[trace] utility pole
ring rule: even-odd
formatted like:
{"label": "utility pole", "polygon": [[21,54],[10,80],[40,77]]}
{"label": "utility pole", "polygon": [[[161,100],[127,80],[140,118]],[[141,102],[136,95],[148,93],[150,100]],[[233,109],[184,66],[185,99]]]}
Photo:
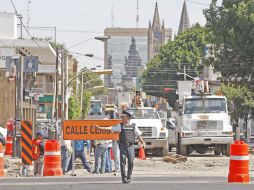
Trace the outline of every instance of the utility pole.
{"label": "utility pole", "polygon": [[55,121],[56,119],[55,126],[55,138],[57,141],[58,133],[57,135],[58,125],[58,73],[59,75],[58,70],[58,58],[59,56],[58,47],[56,47],[56,78],[55,76],[56,82],[55,80],[56,84],[55,86],[56,88],[55,104],[55,114],[56,112]]}
{"label": "utility pole", "polygon": [[[81,115],[83,118],[82,108],[83,110],[83,73],[81,76],[81,97],[80,101],[81,105]],[[82,71],[81,70],[81,72],[82,72]]]}
{"label": "utility pole", "polygon": [[65,100],[65,93],[64,95],[65,87],[65,76],[64,71],[65,73],[64,67],[66,58],[65,60],[65,58],[66,54],[65,56],[65,51],[63,51],[61,55],[62,55],[61,58],[61,126],[62,124],[61,128],[63,126],[64,116],[65,112],[64,114]]}
{"label": "utility pole", "polygon": [[186,80],[186,67],[184,63],[184,80]]}
{"label": "utility pole", "polygon": [[[64,91],[64,99],[65,97],[64,102],[64,106],[65,104],[64,111],[64,116],[65,114],[64,118],[67,119],[68,119],[68,89],[67,87]],[[64,58],[64,64],[65,62],[64,67],[64,75],[65,73],[64,82],[64,86],[66,86],[68,82],[68,60],[67,53]]]}

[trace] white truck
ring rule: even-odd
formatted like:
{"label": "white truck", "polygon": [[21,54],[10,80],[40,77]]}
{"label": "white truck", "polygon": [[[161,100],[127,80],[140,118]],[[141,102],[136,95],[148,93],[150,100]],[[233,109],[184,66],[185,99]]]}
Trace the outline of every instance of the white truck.
{"label": "white truck", "polygon": [[[149,152],[157,156],[164,156],[168,154],[168,133],[167,128],[163,125],[159,115],[157,109],[149,107],[143,107],[141,108],[130,108],[126,110],[128,112],[132,114],[132,118],[130,122],[135,123],[137,127],[141,130],[142,134],[142,138],[143,138],[146,144],[146,149],[145,147],[146,152]],[[135,148],[136,152],[139,148],[137,140],[135,144]]]}
{"label": "white truck", "polygon": [[201,95],[187,96],[183,98],[182,105],[182,109],[179,113],[176,124],[176,144],[177,154],[186,155],[190,154],[194,149],[197,153],[204,154],[209,150],[213,148],[215,155],[229,155],[229,151],[230,145],[233,141],[233,136],[232,127],[230,123],[230,117],[228,114],[227,101],[226,97],[222,96],[212,95],[207,95],[203,92]]}

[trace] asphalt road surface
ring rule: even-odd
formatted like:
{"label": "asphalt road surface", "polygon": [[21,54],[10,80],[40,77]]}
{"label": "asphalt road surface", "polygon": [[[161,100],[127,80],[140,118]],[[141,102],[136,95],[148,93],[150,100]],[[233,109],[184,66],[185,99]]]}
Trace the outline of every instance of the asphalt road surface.
{"label": "asphalt road surface", "polygon": [[150,177],[135,177],[130,184],[122,184],[119,176],[115,177],[100,177],[90,176],[88,177],[54,177],[32,178],[4,178],[0,179],[0,189],[3,190],[82,190],[86,189],[91,190],[100,190],[98,189],[107,190],[161,190],[182,190],[186,189],[191,190],[196,190],[200,189],[205,190],[227,190],[225,189],[234,190],[238,189],[243,190],[247,189],[253,190],[254,186],[254,183],[244,184],[227,184],[227,178],[219,177],[163,177],[158,176]]}

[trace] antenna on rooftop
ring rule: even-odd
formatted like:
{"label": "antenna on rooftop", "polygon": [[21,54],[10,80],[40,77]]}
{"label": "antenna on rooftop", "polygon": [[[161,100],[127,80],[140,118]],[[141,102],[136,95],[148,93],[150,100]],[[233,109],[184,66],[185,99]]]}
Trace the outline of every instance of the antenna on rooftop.
{"label": "antenna on rooftop", "polygon": [[137,0],[137,9],[136,22],[136,28],[140,27],[139,26],[139,1]]}
{"label": "antenna on rooftop", "polygon": [[112,4],[111,15],[111,26],[113,29],[114,25],[114,19],[115,21],[114,12],[114,6]]}
{"label": "antenna on rooftop", "polygon": [[31,4],[31,0],[27,0],[27,30],[29,34],[29,30],[30,18],[30,6],[29,5]]}

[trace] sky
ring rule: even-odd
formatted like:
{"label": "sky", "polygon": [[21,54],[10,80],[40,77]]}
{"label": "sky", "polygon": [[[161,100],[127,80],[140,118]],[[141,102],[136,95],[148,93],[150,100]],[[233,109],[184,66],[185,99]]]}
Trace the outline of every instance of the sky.
{"label": "sky", "polygon": [[[130,27],[135,28],[136,26],[137,0],[13,0],[14,3],[19,14],[23,14],[23,21],[26,26],[27,24],[27,9],[28,1],[30,1],[29,6],[30,27],[49,27],[44,29],[30,28],[29,31],[32,36],[41,37],[50,37],[55,38],[54,27],[57,27],[56,40],[60,43],[64,43],[67,48],[79,43],[80,42],[87,41],[69,49],[69,51],[83,54],[90,53],[94,54],[97,57],[103,58],[104,47],[103,42],[93,39],[95,36],[103,36],[105,27],[112,27],[110,26],[126,28]],[[182,8],[184,0],[157,0],[159,9],[160,19],[165,21],[165,28],[172,28],[174,33],[176,33],[178,29]],[[198,23],[205,25],[205,18],[202,10],[209,7],[202,4],[206,4],[209,5],[212,0],[186,0],[191,25]],[[156,0],[139,0],[139,28],[147,28],[149,21],[153,19],[154,11]],[[74,54],[79,61],[79,68],[88,67],[94,67],[99,65],[103,65],[103,60],[96,60],[92,58],[81,56]],[[10,0],[0,0],[0,12],[8,12],[15,13],[10,1]],[[24,31],[24,37],[28,36]],[[113,14],[114,19],[111,18]]]}

